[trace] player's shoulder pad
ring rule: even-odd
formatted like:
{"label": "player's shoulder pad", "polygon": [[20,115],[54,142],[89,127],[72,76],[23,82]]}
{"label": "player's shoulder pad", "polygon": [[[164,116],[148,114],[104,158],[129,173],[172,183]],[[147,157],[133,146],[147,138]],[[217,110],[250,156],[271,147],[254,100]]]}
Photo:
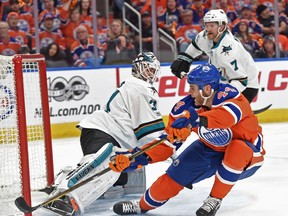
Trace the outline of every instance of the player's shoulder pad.
{"label": "player's shoulder pad", "polygon": [[192,41],[192,44],[198,44],[202,42],[202,40],[206,40],[207,38],[206,32],[207,31],[203,30],[202,31],[198,33]]}
{"label": "player's shoulder pad", "polygon": [[172,109],[171,112],[172,115],[176,115],[180,114],[185,110],[186,110],[190,107],[192,106],[196,108],[194,98],[191,97],[191,95],[188,95],[182,99],[175,104]]}
{"label": "player's shoulder pad", "polygon": [[144,81],[140,79],[133,77],[131,77],[125,80],[125,81],[121,83],[120,87],[129,89],[129,91],[133,91],[145,94],[147,94],[148,90],[149,92],[150,90],[151,85]]}
{"label": "player's shoulder pad", "polygon": [[220,84],[220,87],[215,96],[213,100],[213,105],[219,105],[223,103],[224,102],[229,99],[233,99],[238,97],[240,96],[240,92],[236,88],[229,84]]}

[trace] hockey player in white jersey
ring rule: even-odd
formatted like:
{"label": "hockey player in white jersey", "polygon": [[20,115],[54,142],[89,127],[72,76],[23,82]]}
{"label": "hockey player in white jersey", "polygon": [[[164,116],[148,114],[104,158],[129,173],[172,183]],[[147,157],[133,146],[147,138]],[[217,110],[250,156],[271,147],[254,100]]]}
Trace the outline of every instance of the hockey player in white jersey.
{"label": "hockey player in white jersey", "polygon": [[183,78],[189,70],[191,64],[194,58],[198,57],[204,52],[209,58],[209,63],[213,64],[221,73],[223,82],[227,82],[242,92],[249,102],[252,102],[253,98],[257,95],[259,87],[258,76],[259,71],[252,57],[245,49],[241,43],[231,32],[228,28],[228,19],[226,13],[221,9],[215,9],[207,12],[203,18],[205,29],[199,33],[184,52],[178,54],[178,58],[171,64],[171,71],[179,78]]}
{"label": "hockey player in white jersey", "polygon": [[[81,131],[80,141],[84,156],[76,169],[63,169],[55,180],[54,189],[50,195],[52,197],[58,193],[67,189],[84,179],[107,168],[110,161],[111,156],[115,155],[115,151],[126,151],[130,149],[138,150],[137,148],[156,139],[163,133],[164,125],[161,114],[158,110],[158,94],[152,85],[160,72],[160,64],[155,55],[151,52],[145,52],[139,54],[132,64],[132,77],[123,82],[111,96],[107,102],[104,110],[96,111],[91,115],[81,121],[77,126]],[[50,203],[47,209],[61,215],[75,215],[79,213],[83,213],[86,207],[96,200],[104,193],[115,184],[122,185],[127,182],[127,173],[120,174],[116,172],[109,171],[70,193],[69,195]],[[143,163],[147,163],[146,158]]]}

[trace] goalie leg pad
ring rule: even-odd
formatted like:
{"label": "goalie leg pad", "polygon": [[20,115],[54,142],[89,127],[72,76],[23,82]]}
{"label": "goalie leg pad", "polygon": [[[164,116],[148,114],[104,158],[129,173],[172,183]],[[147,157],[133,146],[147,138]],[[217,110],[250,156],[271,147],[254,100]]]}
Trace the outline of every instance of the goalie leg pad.
{"label": "goalie leg pad", "polygon": [[97,167],[103,163],[107,158],[109,156],[110,159],[111,154],[113,151],[113,144],[111,143],[107,143],[96,153],[94,154],[90,154],[83,157],[80,162],[80,166],[77,170],[77,172],[72,173],[69,177],[68,186],[69,188],[76,184],[76,183],[82,179]]}
{"label": "goalie leg pad", "polygon": [[57,186],[69,175],[73,172],[74,172],[75,169],[72,168],[72,166],[67,166],[63,168],[62,168],[56,176],[55,178],[54,185],[52,186]]}
{"label": "goalie leg pad", "polygon": [[[120,173],[110,171],[106,173],[105,174],[95,178],[94,180],[86,184],[72,192],[71,191],[71,195],[75,200],[82,214],[84,211],[85,207],[87,207],[93,202],[96,200],[110,188],[116,182],[120,175]],[[98,166],[103,168],[97,168],[95,169],[95,173],[99,172],[108,167],[108,163],[108,159],[105,164]]]}
{"label": "goalie leg pad", "polygon": [[[79,182],[86,179],[95,174],[100,172],[105,169],[109,167],[110,157],[115,154],[112,143],[107,143],[96,153],[87,155],[82,158],[78,167],[74,171],[69,173],[66,178],[62,180],[57,187],[51,194],[52,197],[62,191],[66,190]],[[109,188],[119,179],[120,173],[110,171],[98,177],[93,180],[73,191],[69,196],[75,199],[76,202],[80,209],[81,213],[83,213],[85,208],[97,199]]]}

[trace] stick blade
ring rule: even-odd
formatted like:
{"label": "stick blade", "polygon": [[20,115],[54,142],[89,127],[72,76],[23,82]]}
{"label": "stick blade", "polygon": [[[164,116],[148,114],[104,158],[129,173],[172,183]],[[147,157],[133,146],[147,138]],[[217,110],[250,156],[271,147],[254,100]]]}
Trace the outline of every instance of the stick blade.
{"label": "stick blade", "polygon": [[15,204],[19,210],[26,214],[27,213],[29,213],[33,211],[34,209],[28,205],[24,198],[22,197],[17,197],[19,198],[15,199]]}
{"label": "stick blade", "polygon": [[254,115],[255,114],[259,114],[266,111],[267,110],[273,105],[271,104],[261,109],[255,110],[253,110]]}

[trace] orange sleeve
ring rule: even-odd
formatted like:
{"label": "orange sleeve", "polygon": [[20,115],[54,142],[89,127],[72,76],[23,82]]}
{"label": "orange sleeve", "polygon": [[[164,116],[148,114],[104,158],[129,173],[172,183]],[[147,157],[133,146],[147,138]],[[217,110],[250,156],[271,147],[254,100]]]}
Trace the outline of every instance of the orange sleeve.
{"label": "orange sleeve", "polygon": [[[234,116],[230,113],[222,106],[215,108],[205,112],[199,114],[199,116],[203,116],[207,118],[208,120],[208,128],[230,128],[234,125],[236,124]],[[236,99],[227,100],[226,102],[230,102],[235,105],[238,106],[242,113],[242,119],[246,116],[251,115],[253,114],[250,105],[244,96],[242,94]]]}
{"label": "orange sleeve", "polygon": [[[151,159],[151,162],[149,163],[153,163],[166,160],[167,159],[174,153],[174,148],[172,144],[169,143],[171,142],[165,141],[164,142],[160,144],[145,152]],[[153,144],[154,140],[153,142],[147,144],[142,147],[143,148],[152,144]]]}

